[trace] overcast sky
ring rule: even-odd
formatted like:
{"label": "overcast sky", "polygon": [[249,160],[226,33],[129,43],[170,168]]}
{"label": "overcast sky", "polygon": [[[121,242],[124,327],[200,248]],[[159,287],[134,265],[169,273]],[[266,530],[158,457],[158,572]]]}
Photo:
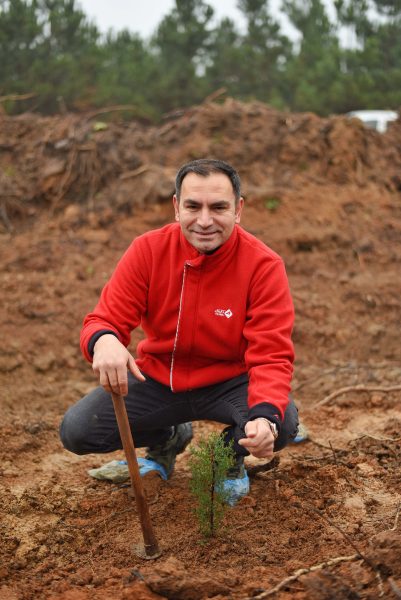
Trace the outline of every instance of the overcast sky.
{"label": "overcast sky", "polygon": [[[164,15],[171,11],[175,4],[175,0],[77,0],[87,16],[96,23],[101,32],[106,32],[111,28],[116,31],[126,28],[134,32],[138,32],[142,38],[147,38],[152,34]],[[207,3],[214,7],[215,13],[215,19],[218,21],[227,16],[235,20],[240,29],[245,23],[240,12],[236,7],[237,0],[208,0]],[[280,0],[271,0],[272,8],[279,6]],[[287,36],[290,31],[286,30]]]}

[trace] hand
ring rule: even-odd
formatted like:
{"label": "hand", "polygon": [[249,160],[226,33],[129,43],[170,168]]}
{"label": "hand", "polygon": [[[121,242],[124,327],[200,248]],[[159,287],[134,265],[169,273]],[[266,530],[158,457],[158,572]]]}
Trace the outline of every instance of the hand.
{"label": "hand", "polygon": [[243,446],[254,456],[258,458],[267,458],[271,459],[273,457],[274,437],[268,423],[263,419],[256,419],[248,422],[245,426],[245,432],[247,437],[239,440],[238,443]]}
{"label": "hand", "polygon": [[127,369],[140,381],[146,381],[144,377],[137,366],[134,359],[125,347],[113,334],[103,334],[96,342],[94,348],[94,354],[92,367],[94,372],[99,376],[99,381],[106,391],[115,393],[124,396],[128,393],[128,382]]}

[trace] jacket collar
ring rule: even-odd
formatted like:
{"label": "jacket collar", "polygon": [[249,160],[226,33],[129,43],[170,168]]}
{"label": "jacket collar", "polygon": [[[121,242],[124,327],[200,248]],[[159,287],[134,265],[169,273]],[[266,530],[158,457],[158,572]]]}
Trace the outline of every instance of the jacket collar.
{"label": "jacket collar", "polygon": [[230,255],[236,245],[238,237],[238,226],[235,225],[232,233],[227,241],[214,252],[211,254],[201,254],[187,241],[180,228],[180,240],[181,246],[184,252],[185,263],[194,268],[212,268],[220,263]]}

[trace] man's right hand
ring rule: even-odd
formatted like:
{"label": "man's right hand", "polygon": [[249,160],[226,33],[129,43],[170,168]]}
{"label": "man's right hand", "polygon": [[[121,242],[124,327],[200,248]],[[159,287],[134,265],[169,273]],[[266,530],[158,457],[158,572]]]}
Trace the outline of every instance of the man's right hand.
{"label": "man's right hand", "polygon": [[106,391],[125,396],[128,392],[128,382],[127,369],[140,381],[146,381],[144,377],[137,366],[134,359],[125,347],[113,334],[104,334],[95,342],[92,368],[95,374],[99,375],[99,381]]}

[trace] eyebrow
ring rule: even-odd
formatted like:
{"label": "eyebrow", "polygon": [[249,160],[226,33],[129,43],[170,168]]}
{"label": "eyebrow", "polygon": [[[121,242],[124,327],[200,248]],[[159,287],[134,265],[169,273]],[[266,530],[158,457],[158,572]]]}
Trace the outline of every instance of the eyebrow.
{"label": "eyebrow", "polygon": [[[231,201],[227,200],[215,200],[217,201],[213,201],[210,205],[211,207],[222,206],[229,206]],[[193,199],[189,198],[183,199],[183,203],[186,204],[198,205],[203,204],[198,200]]]}

